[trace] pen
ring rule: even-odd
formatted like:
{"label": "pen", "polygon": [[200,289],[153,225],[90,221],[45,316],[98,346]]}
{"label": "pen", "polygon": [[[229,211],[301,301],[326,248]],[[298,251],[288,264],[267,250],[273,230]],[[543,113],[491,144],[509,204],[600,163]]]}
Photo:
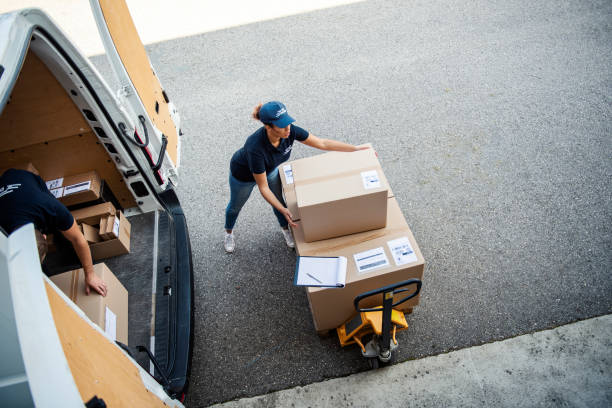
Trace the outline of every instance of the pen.
{"label": "pen", "polygon": [[308,276],[313,279],[319,283],[323,283],[321,281],[309,273],[307,273]]}

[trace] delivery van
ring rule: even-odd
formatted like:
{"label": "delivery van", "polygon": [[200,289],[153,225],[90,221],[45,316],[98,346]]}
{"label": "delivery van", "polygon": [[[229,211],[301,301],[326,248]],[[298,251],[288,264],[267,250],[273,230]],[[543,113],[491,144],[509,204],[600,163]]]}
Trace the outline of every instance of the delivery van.
{"label": "delivery van", "polygon": [[[48,278],[81,267],[75,256],[52,244],[42,268],[37,256],[32,226],[25,226],[8,236],[0,231],[2,336],[5,340],[0,350],[3,366],[0,370],[0,401],[14,401],[14,406],[70,406],[70,395],[77,395],[81,406],[96,397],[106,401],[120,401],[127,406],[139,406],[135,394],[157,395],[165,405],[178,406],[187,389],[192,351],[193,315],[193,276],[190,241],[186,220],[176,193],[178,172],[180,167],[180,118],[169,92],[163,88],[141,42],[124,0],[90,0],[92,11],[117,85],[112,88],[91,63],[43,11],[34,8],[0,15],[0,170],[10,168],[34,168],[51,189],[59,187],[56,197],[61,200],[68,197],[68,189],[94,189],[92,200],[65,200],[73,214],[104,204],[111,209],[101,217],[89,219],[84,230],[98,236],[106,215],[130,227],[126,231],[128,241],[118,239],[100,244],[90,241],[95,264],[104,263],[128,293],[129,303],[127,310],[128,333],[127,344],[109,342],[113,337],[96,327],[77,305],[77,301]],[[86,364],[69,355],[88,340],[92,349],[80,355],[99,359]],[[129,387],[129,372],[137,372],[144,387],[139,392]],[[81,325],[81,319],[93,330],[90,337],[75,329],[75,338],[70,341],[70,331]],[[89,174],[96,179],[65,185],[65,180],[79,180]],[[67,321],[60,323],[59,311],[66,303]],[[54,386],[66,372],[73,381]],[[110,226],[103,236],[113,238]],[[79,393],[64,388],[74,384]],[[116,359],[118,365],[105,366]],[[59,337],[62,349],[55,347]]]}

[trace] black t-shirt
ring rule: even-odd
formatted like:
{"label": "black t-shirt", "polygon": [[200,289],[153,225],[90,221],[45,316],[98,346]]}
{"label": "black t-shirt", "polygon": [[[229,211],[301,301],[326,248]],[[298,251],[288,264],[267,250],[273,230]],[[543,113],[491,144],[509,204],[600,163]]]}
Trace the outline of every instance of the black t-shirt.
{"label": "black t-shirt", "polygon": [[68,209],[51,194],[42,178],[28,171],[13,169],[9,169],[0,176],[0,226],[9,234],[18,228],[28,223],[33,223],[36,229],[46,234],[57,230],[66,231],[73,225],[74,219]]}
{"label": "black t-shirt", "polygon": [[268,139],[265,127],[262,127],[248,137],[243,147],[233,154],[230,164],[230,169],[231,173],[236,179],[247,182],[254,181],[253,174],[270,173],[280,164],[288,160],[291,153],[293,143],[295,140],[302,141],[306,140],[309,134],[306,130],[291,124],[289,137],[285,139],[280,139],[280,143],[278,147],[274,147]]}

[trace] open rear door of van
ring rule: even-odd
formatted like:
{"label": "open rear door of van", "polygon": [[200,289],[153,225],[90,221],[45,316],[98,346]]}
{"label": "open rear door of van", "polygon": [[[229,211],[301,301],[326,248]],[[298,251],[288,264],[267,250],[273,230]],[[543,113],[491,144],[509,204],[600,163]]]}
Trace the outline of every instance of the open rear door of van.
{"label": "open rear door of van", "polygon": [[135,148],[143,149],[158,183],[163,186],[169,180],[176,185],[176,176],[180,161],[180,117],[161,84],[150,62],[132,19],[127,5],[124,0],[90,0],[92,10],[108,59],[121,88],[117,89],[117,97],[131,119],[131,123],[118,124],[123,134]]}

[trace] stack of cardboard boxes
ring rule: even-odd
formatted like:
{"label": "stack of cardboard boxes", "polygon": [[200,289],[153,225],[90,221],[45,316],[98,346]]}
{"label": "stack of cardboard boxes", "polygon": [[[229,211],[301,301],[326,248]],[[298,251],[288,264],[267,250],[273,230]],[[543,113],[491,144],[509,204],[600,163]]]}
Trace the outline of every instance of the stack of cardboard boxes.
{"label": "stack of cardboard boxes", "polygon": [[[288,207],[298,224],[293,230],[298,256],[345,256],[348,260],[345,288],[306,287],[306,290],[315,328],[320,334],[336,328],[352,317],[355,312],[353,301],[356,296],[364,292],[413,278],[422,279],[424,267],[424,259],[387,181],[374,150],[372,148],[350,153],[332,152],[289,162],[281,166],[281,178],[285,200]],[[398,307],[407,312],[419,303],[419,295]],[[378,298],[371,298],[361,303],[362,307],[371,307],[383,302]]]}
{"label": "stack of cardboard boxes", "polygon": [[116,210],[112,203],[108,202],[79,209],[72,211],[72,215],[80,226],[91,250],[93,260],[98,260],[129,253],[130,251],[130,242],[131,226],[129,222],[122,212]]}
{"label": "stack of cardboard boxes", "polygon": [[130,253],[130,240],[131,226],[128,220],[113,204],[114,196],[99,176],[95,170],[88,172],[46,181],[48,189],[57,199],[70,208],[73,215],[91,249],[93,259],[97,260]]}

